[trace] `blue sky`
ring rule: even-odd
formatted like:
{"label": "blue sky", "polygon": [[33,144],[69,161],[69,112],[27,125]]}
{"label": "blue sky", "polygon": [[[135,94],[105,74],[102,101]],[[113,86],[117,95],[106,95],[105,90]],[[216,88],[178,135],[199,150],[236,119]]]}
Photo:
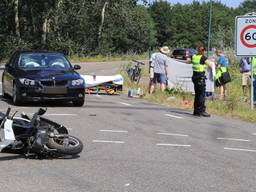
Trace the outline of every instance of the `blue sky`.
{"label": "blue sky", "polygon": [[[224,4],[230,7],[234,7],[235,8],[239,6],[242,1],[243,3],[243,0],[216,0],[219,1],[223,4]],[[179,2],[180,3],[185,4],[189,4],[194,0],[168,0],[171,4],[175,4]],[[201,2],[206,1],[210,1],[208,0],[197,0]]]}

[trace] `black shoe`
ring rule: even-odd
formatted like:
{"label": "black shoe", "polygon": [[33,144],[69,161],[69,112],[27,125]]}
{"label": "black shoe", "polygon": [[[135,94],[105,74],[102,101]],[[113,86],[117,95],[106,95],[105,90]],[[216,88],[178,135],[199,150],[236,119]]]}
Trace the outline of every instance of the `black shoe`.
{"label": "black shoe", "polygon": [[205,117],[210,117],[211,115],[206,112],[203,112],[199,114],[202,116]]}
{"label": "black shoe", "polygon": [[202,115],[199,113],[195,113],[194,111],[193,115],[199,117]]}

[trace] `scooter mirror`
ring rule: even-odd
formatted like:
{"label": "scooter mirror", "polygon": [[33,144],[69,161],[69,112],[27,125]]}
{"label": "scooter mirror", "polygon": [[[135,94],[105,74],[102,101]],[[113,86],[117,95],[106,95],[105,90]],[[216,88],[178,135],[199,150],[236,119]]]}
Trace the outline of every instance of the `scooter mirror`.
{"label": "scooter mirror", "polygon": [[38,115],[42,115],[45,114],[47,109],[45,108],[46,109],[40,108],[38,111]]}

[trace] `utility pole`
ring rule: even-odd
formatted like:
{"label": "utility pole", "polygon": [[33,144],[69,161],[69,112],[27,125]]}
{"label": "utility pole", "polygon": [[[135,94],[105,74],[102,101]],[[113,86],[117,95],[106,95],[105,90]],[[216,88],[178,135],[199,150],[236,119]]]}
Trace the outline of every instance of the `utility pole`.
{"label": "utility pole", "polygon": [[[148,54],[150,60],[151,57],[151,28],[149,24],[148,37]],[[151,0],[148,0],[148,6],[150,9],[151,4]]]}
{"label": "utility pole", "polygon": [[212,18],[212,0],[210,0],[210,5],[209,14],[209,18],[208,33],[208,40],[207,53],[207,57],[209,57],[210,46],[211,42],[211,32]]}

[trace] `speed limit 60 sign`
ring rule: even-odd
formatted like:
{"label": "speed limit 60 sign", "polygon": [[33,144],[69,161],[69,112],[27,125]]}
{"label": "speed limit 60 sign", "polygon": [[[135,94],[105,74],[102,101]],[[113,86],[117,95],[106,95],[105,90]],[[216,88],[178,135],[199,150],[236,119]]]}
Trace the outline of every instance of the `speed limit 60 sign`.
{"label": "speed limit 60 sign", "polygon": [[236,55],[241,56],[256,56],[256,16],[237,16],[236,19]]}

